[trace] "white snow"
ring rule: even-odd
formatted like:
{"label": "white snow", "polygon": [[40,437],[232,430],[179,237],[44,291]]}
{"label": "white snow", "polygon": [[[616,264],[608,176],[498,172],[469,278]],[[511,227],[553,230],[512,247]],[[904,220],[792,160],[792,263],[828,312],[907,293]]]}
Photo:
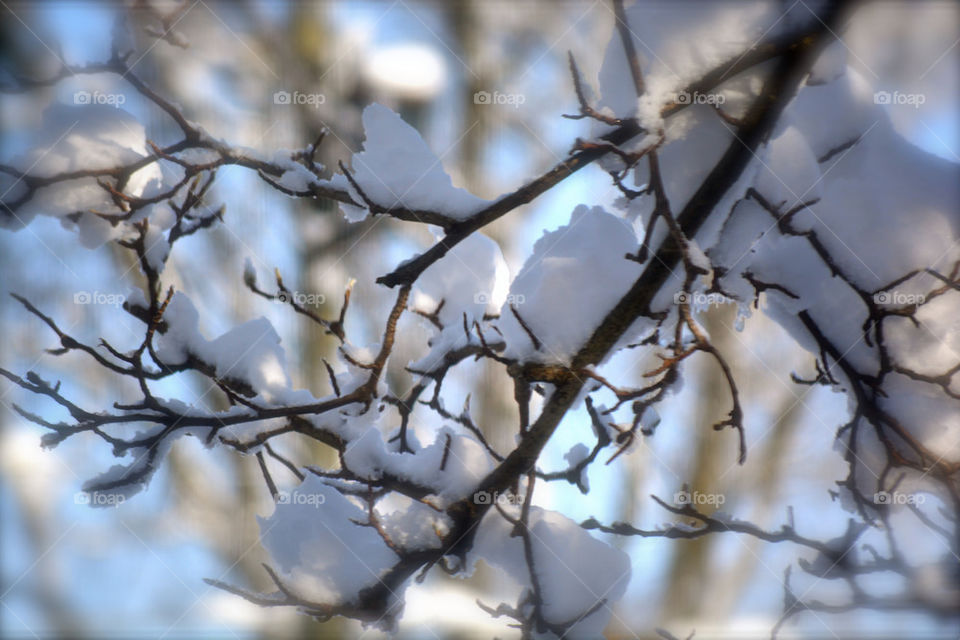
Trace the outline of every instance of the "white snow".
{"label": "white snow", "polygon": [[[960,314],[956,314],[960,293],[950,292],[925,302],[916,312],[917,325],[907,318],[894,317],[887,320],[886,345],[897,362],[921,374],[936,376],[960,362]],[[930,278],[916,278],[926,285],[925,292],[940,286]],[[953,387],[954,392],[960,392],[960,376],[955,376]],[[911,292],[905,285],[897,289]],[[934,340],[931,336],[939,338]]]}
{"label": "white snow", "polygon": [[[571,469],[589,456],[590,450],[584,443],[576,443],[563,457]],[[583,491],[589,491],[589,480],[587,472],[588,467],[586,467],[580,472],[579,483]]]}
{"label": "white snow", "polygon": [[[274,153],[271,159],[272,163],[284,169],[284,173],[275,181],[287,189],[297,192],[304,192],[308,190],[311,184],[318,182],[317,178],[306,166],[299,162],[292,160],[291,157],[294,152],[290,150],[282,149]],[[322,169],[322,165],[318,165],[318,169]]]}
{"label": "white snow", "polygon": [[[565,623],[575,621],[600,602],[604,602],[595,612],[579,620],[565,637],[598,637],[610,619],[613,606],[624,594],[631,575],[630,559],[624,552],[594,538],[576,523],[561,514],[534,506],[530,509],[529,523],[533,545],[534,564],[545,603],[543,614],[551,623]],[[510,537],[513,526],[492,509],[481,523],[474,550],[470,556],[471,564],[481,557],[488,564],[503,571],[515,581],[529,587],[530,579],[524,556],[521,537]]]}
{"label": "white snow", "polygon": [[[724,225],[718,242],[708,250],[714,263],[730,271],[722,279],[724,288],[749,301],[753,288],[740,276],[747,271],[762,282],[778,284],[798,297],[770,290],[763,309],[784,327],[800,345],[817,355],[820,349],[796,315],[805,310],[844,360],[864,375],[876,375],[880,364],[877,348],[864,339],[861,326],[867,316],[867,305],[843,278],[848,278],[869,295],[904,275],[931,266],[944,274],[960,256],[956,242],[960,229],[956,209],[960,194],[956,165],[921,151],[899,136],[874,101],[871,86],[853,70],[838,71],[832,58],[819,65],[817,84],[804,88],[783,116],[787,124],[763,154],[766,165],[760,171],[753,186],[782,213],[802,200],[820,197],[818,204],[798,212],[789,223],[796,232],[815,234],[842,276],[834,275],[805,237],[782,235],[773,217],[752,201],[740,202]],[[907,318],[891,317],[884,322],[884,343],[896,363],[927,375],[938,375],[957,362],[956,295],[951,292],[918,308],[915,324]],[[960,432],[955,403],[938,386],[894,374],[886,378],[879,404],[935,455],[955,461]],[[870,424],[860,422],[854,472],[859,491],[868,496],[883,488],[877,483],[888,456]],[[923,301],[923,294],[943,284],[924,274],[884,291],[894,300]],[[909,473],[900,490],[920,490],[926,485]],[[849,384],[831,358],[832,373],[847,388]],[[893,302],[880,308],[907,306]]]}
{"label": "white snow", "polygon": [[446,81],[446,66],[442,55],[436,48],[420,43],[405,43],[379,48],[371,52],[364,65],[364,75],[370,83],[391,95],[395,95],[408,100],[422,101],[434,97],[443,87]]}
{"label": "white snow", "polygon": [[945,463],[953,463],[960,462],[960,413],[957,409],[957,400],[946,396],[937,386],[911,379],[899,374],[891,374],[883,387],[888,395],[878,403],[904,425],[909,425],[911,434]]}
{"label": "white snow", "polygon": [[[401,207],[416,211],[439,212],[454,220],[464,220],[491,203],[453,185],[450,177],[444,170],[441,159],[427,145],[418,132],[387,107],[374,103],[365,108],[362,116],[365,138],[362,151],[354,154],[351,163],[352,176],[368,198],[384,208]],[[362,199],[343,175],[337,175],[329,182],[333,186],[349,191],[355,201],[362,203]],[[341,208],[349,221],[358,221],[366,217],[366,210],[342,204]]]}
{"label": "white snow", "polygon": [[[37,135],[36,147],[13,163],[16,167],[33,175],[46,177],[85,169],[109,169],[133,162],[147,155],[145,129],[132,115],[121,109],[102,104],[84,105],[54,104],[44,112],[42,128]],[[85,212],[76,225],[80,229],[82,245],[92,249],[125,232],[123,225],[116,227],[89,212],[119,213],[110,196],[92,177],[59,182],[38,190],[31,199],[18,210],[15,219],[1,218],[9,226],[24,226],[37,215],[60,217],[79,212]],[[134,196],[148,196],[158,190],[162,182],[162,174],[157,163],[151,163],[132,174],[124,189],[125,193]],[[74,227],[73,223],[65,220],[64,225]]]}
{"label": "white snow", "polygon": [[[487,330],[488,326],[483,320],[486,314],[496,315],[507,298],[509,283],[509,271],[499,246],[494,240],[479,232],[475,232],[455,246],[442,258],[427,268],[414,285],[410,307],[430,315],[440,309],[437,317],[444,328],[439,335],[430,339],[430,351],[411,366],[415,369],[434,366],[441,360],[444,353],[467,344],[468,338],[464,331],[464,315],[471,334],[468,340],[479,343],[474,327],[475,322],[479,323],[488,343],[499,342],[499,336]],[[434,325],[423,322],[430,330],[435,331]]]}
{"label": "white snow", "polygon": [[[705,70],[736,57],[762,35],[776,18],[771,18],[771,8],[763,3],[711,2],[712,3],[670,4],[635,3],[625,9],[634,45],[639,55],[647,93],[644,104],[663,105],[677,100],[677,93],[690,82],[700,77]],[[598,77],[601,97],[599,106],[608,108],[619,117],[630,117],[636,115],[638,103],[619,32],[613,30]],[[655,123],[657,118],[648,112],[643,122]],[[778,33],[779,26],[769,30],[768,35]],[[597,134],[606,127],[597,126]]]}
{"label": "white snow", "polygon": [[150,268],[157,273],[162,273],[171,248],[166,236],[159,227],[152,225],[148,225],[144,239],[144,251],[147,264]]}
{"label": "white snow", "polygon": [[[777,129],[736,186],[729,191],[694,240],[724,272],[720,285],[740,301],[742,313],[755,294],[744,273],[794,293],[796,300],[778,289],[767,289],[763,308],[803,347],[819,355],[818,345],[796,316],[806,311],[846,362],[867,376],[877,373],[880,362],[877,349],[864,339],[861,326],[867,316],[867,304],[842,278],[848,278],[868,295],[907,273],[932,267],[946,274],[958,257],[960,184],[955,165],[919,150],[895,133],[867,78],[847,66],[848,49],[839,41],[828,47],[818,60],[807,83],[788,106]],[[715,3],[690,9],[638,3],[627,9],[648,92],[637,100],[618,33],[613,32],[599,77],[600,105],[621,116],[637,115],[648,127],[660,127],[659,111],[687,82],[751,44],[772,24],[768,37],[810,18],[807,8],[797,8],[775,25],[770,18],[770,4]],[[692,104],[663,124],[666,143],[658,153],[673,212],[679,211],[731,141],[734,126],[721,120],[709,104]],[[889,318],[885,323],[884,342],[899,363],[929,376],[941,373],[957,362],[956,294],[950,293],[919,308],[916,325],[907,318]],[[893,375],[884,385],[883,405],[934,453],[954,460],[959,437],[954,401],[933,385]],[[796,232],[814,232],[841,274],[833,274],[805,237],[786,237],[777,227],[777,219],[752,201],[739,201],[750,185],[783,213],[802,202],[819,198],[820,202],[795,214],[789,224]],[[887,455],[868,424],[862,426],[856,464],[861,491],[872,495]],[[729,80],[714,91],[715,103],[736,118],[759,91],[760,75],[750,72]],[[927,276],[899,284],[890,295],[915,296],[941,285]],[[643,197],[626,206],[628,217],[641,229],[652,211],[652,198]],[[680,282],[674,278],[654,300],[653,309],[670,311],[669,298]],[[542,339],[539,308],[529,304],[523,318]],[[505,331],[509,350],[525,343],[523,330]],[[648,181],[643,162],[635,172],[636,187]],[[553,316],[562,323],[567,314],[555,307]],[[660,228],[652,240],[656,247],[666,231]],[[596,124],[592,133],[597,136],[609,127]],[[648,142],[636,140],[627,148],[636,149]],[[604,167],[616,167],[620,161],[610,158]],[[517,323],[504,316],[501,327]],[[844,378],[835,365],[832,374]]]}
{"label": "white snow", "polygon": [[821,172],[814,155],[801,132],[796,127],[788,126],[778,135],[772,139],[767,147],[763,164],[755,180],[754,186],[766,199],[775,204],[785,203],[784,212],[801,203],[815,199],[821,195],[818,186],[821,176]]}
{"label": "white snow", "polygon": [[[586,342],[605,317],[641,274],[642,266],[625,258],[625,254],[637,252],[638,241],[631,227],[623,220],[598,207],[579,205],[572,213],[568,224],[543,235],[536,243],[533,252],[511,285],[507,301],[501,309],[498,325],[507,342],[506,356],[526,360],[545,362],[568,363]],[[511,310],[512,305],[541,345],[541,349],[536,349],[531,338]]]}
{"label": "white snow", "polygon": [[352,521],[366,522],[366,512],[311,473],[295,490],[286,493],[269,518],[259,518],[262,542],[280,574],[299,595],[316,602],[332,604],[355,602],[361,590],[377,584],[383,573],[399,560],[373,528],[359,525]]}
{"label": "white snow", "polygon": [[[134,447],[126,450],[124,455],[133,459],[127,464],[118,464],[85,482],[82,489],[86,494],[91,507],[108,507],[119,506],[126,500],[146,488],[158,468],[162,465],[163,461],[176,439],[188,434],[186,430],[175,431],[172,435],[161,439],[151,457],[148,447]],[[141,440],[158,434],[163,430],[164,426],[154,426],[147,430],[137,432],[132,439]],[[134,474],[141,475],[137,482],[123,482],[118,486],[106,488],[102,485],[123,481],[132,478]]]}
{"label": "white snow", "polygon": [[462,315],[466,312],[468,325],[481,320],[486,313],[496,314],[506,299],[509,285],[509,272],[499,246],[494,240],[479,232],[475,232],[456,245],[442,258],[427,268],[414,285],[414,307],[427,312],[434,312],[442,300],[443,304],[438,318],[445,327],[456,326],[462,334]]}
{"label": "white snow", "polygon": [[[480,480],[492,470],[492,460],[478,441],[449,427],[443,427],[436,431],[435,438],[431,444],[421,448],[410,442],[416,453],[396,453],[388,450],[377,424],[370,421],[371,411],[351,421],[353,435],[342,458],[344,466],[358,476],[366,479],[377,480],[387,471],[393,476],[408,478],[421,486],[430,487],[443,502],[454,501],[468,496]],[[450,447],[445,466],[443,460],[448,435],[450,439]]]}
{"label": "white snow", "polygon": [[239,326],[211,341],[206,340],[199,331],[199,316],[193,304],[186,295],[176,292],[171,300],[164,315],[168,328],[166,332],[158,336],[156,346],[157,355],[168,365],[181,364],[191,355],[213,366],[217,377],[221,379],[235,379],[243,382],[269,402],[290,388],[290,381],[286,368],[286,361],[279,337],[270,323],[264,317],[252,320]]}

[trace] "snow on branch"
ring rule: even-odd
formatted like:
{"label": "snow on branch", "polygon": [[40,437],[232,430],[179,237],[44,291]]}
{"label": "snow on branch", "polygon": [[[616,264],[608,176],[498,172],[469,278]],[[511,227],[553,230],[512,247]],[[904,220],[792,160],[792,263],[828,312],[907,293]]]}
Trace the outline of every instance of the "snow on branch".
{"label": "snow on branch", "polygon": [[[116,74],[174,122],[181,139],[164,144],[147,139],[144,127],[122,110],[61,106],[48,110],[48,126],[76,119],[76,127],[1,170],[4,177],[3,225],[22,228],[36,215],[51,215],[76,228],[87,247],[111,242],[130,256],[144,276],[145,288],[122,307],[143,326],[134,349],[82,342],[40,306],[15,293],[14,298],[57,337],[55,356],[77,351],[110,375],[135,382],[139,399],[87,410],[39,373],[0,371],[13,384],[64,408],[70,419],[59,423],[18,407],[20,415],[44,428],[46,448],[83,433],[99,437],[123,460],[84,485],[89,493],[127,496],[145,488],[177,438],[187,435],[256,459],[276,510],[260,522],[273,592],[261,594],[215,579],[208,583],[262,606],[291,606],[321,620],[341,615],[392,631],[400,622],[405,587],[436,569],[467,578],[480,558],[522,586],[517,603],[477,604],[492,617],[508,617],[525,637],[587,637],[602,634],[630,578],[630,557],[588,532],[686,540],[726,532],[795,545],[813,556],[797,563],[809,575],[844,580],[853,597],[839,606],[793,594],[787,577],[782,623],[805,611],[840,612],[864,607],[949,608],[928,597],[868,596],[861,581],[881,570],[918,580],[888,525],[894,506],[876,498],[897,491],[933,491],[954,509],[943,518],[914,507],[913,514],[956,544],[960,424],[957,358],[943,357],[934,340],[960,346],[946,317],[956,317],[960,272],[950,200],[953,168],[911,150],[865,103],[863,81],[844,65],[830,82],[811,82],[846,13],[846,3],[830,3],[824,13],[753,25],[765,38],[745,27],[734,45],[710,33],[710,23],[685,25],[674,37],[690,41],[697,64],[681,65],[689,54],[663,51],[681,75],[639,50],[636,32],[654,28],[614,1],[616,28],[604,66],[611,71],[596,97],[569,54],[576,115],[593,127],[557,165],[490,202],[456,187],[420,134],[389,108],[375,104],[363,110],[364,146],[331,177],[315,159],[325,134],[303,149],[266,157],[212,137],[141,80],[117,50],[105,63],[63,68],[44,79],[18,78],[3,91],[30,91],[82,74]],[[534,504],[534,490],[546,482],[567,482],[588,493],[591,464],[611,463],[657,431],[659,403],[680,390],[683,367],[699,353],[719,366],[730,408],[711,427],[737,442],[739,464],[748,462],[745,410],[733,370],[700,321],[704,295],[757,308],[762,296],[768,314],[817,360],[814,381],[847,393],[851,416],[836,434],[850,470],[836,492],[854,516],[842,536],[824,542],[799,534],[792,521],[773,532],[726,515],[652,499],[681,521],[653,529],[588,520],[581,525]],[[338,315],[329,318],[301,303],[276,271],[275,286],[259,284],[252,264],[241,275],[248,290],[338,338],[337,362],[324,362],[331,393],[293,388],[281,339],[268,320],[258,317],[209,339],[200,329],[203,308],[173,286],[164,266],[180,240],[230,221],[225,207],[211,205],[218,168],[247,168],[280,194],[335,201],[351,223],[379,215],[440,228],[434,245],[375,280],[395,292],[382,318],[371,317],[379,343],[359,345],[353,289],[374,284],[347,282]],[[512,281],[499,246],[481,231],[594,162],[607,172],[622,195],[615,209],[583,204],[572,208],[568,223],[541,237]],[[471,361],[484,361],[510,377],[517,414],[512,448],[498,449],[466,400],[459,412],[445,406],[444,384],[451,372]],[[544,470],[541,455],[564,419],[583,402],[593,433],[567,453],[567,468]],[[411,315],[427,324],[429,342],[405,368],[416,379],[409,389],[395,389],[385,375]],[[222,394],[225,410],[212,410],[162,395],[159,382],[190,371]],[[332,448],[338,461],[332,468],[296,464],[277,452],[275,439],[291,434]],[[658,356],[638,386],[618,382],[603,366],[628,347]],[[882,523],[889,532],[887,554],[858,544],[863,531]],[[843,105],[852,116],[822,137],[823,104]],[[910,225],[930,246],[908,250],[897,234]],[[279,462],[298,482],[293,491],[270,475],[269,462]],[[890,179],[876,198],[863,194],[867,175]],[[730,96],[730,106],[693,104],[690,95]],[[433,440],[421,443],[412,427],[415,419],[429,427]],[[910,170],[897,162],[910,153]]]}

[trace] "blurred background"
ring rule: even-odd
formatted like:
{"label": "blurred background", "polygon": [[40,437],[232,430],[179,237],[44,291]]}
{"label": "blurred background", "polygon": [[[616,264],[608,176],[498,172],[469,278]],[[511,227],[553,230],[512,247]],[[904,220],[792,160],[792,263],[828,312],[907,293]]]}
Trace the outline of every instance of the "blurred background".
{"label": "blurred background", "polygon": [[[120,17],[137,75],[214,136],[262,152],[303,148],[330,129],[317,158],[329,168],[348,160],[363,138],[359,112],[372,101],[389,105],[420,131],[458,185],[491,199],[560,161],[590,124],[559,117],[577,110],[565,56],[572,50],[586,79],[594,82],[614,23],[610,4],[598,1],[306,2],[0,2],[0,57],[3,73],[48,78],[61,60],[78,65],[107,59]],[[268,590],[256,517],[270,515],[273,505],[254,460],[181,438],[146,492],[116,508],[91,509],[76,497],[84,481],[115,463],[99,438],[72,438],[51,452],[39,449],[40,428],[19,418],[11,404],[56,419],[56,409],[2,380],[0,392],[0,637],[259,638],[381,637],[350,622],[319,623],[286,609],[262,609],[203,584],[204,576]],[[810,377],[813,361],[761,314],[738,318],[733,306],[711,308],[704,319],[716,345],[732,363],[746,412],[749,463],[736,466],[736,436],[709,428],[730,402],[718,368],[706,357],[686,363],[684,392],[665,401],[657,434],[608,466],[592,465],[589,495],[561,483],[538,485],[538,503],[575,519],[623,520],[648,529],[674,518],[649,499],[651,493],[670,500],[682,487],[723,498],[722,510],[774,530],[786,521],[788,505],[803,536],[828,539],[842,535],[849,515],[828,494],[846,470],[831,441],[847,414],[846,399],[824,388],[796,385],[789,373]],[[433,241],[426,227],[378,218],[349,226],[330,202],[290,199],[269,188],[247,169],[221,169],[209,200],[226,204],[225,224],[178,242],[163,278],[197,302],[208,338],[252,317],[267,316],[281,335],[296,387],[328,393],[322,357],[332,357],[338,342],[283,307],[249,295],[241,277],[247,257],[266,281],[277,267],[292,290],[325,294],[324,316],[338,312],[345,286],[356,278],[347,324],[354,344],[375,343],[392,294],[372,281]],[[40,217],[24,230],[0,233],[0,365],[17,373],[34,369],[92,409],[137,393],[79,355],[55,357],[56,337],[7,295],[24,294],[79,340],[124,343],[142,332],[142,325],[115,306],[73,304],[76,291],[126,294],[141,278],[126,252],[109,246],[90,252],[53,218]],[[765,637],[782,609],[784,569],[804,554],[795,547],[726,534],[689,541],[609,538],[633,558],[633,578],[608,630],[610,637],[651,637],[662,626],[681,637]],[[845,37],[850,63],[881,89],[926,95],[922,106],[888,110],[900,134],[929,152],[958,163],[959,8],[955,2],[870,3],[858,11]],[[408,587],[403,638],[511,637],[511,631],[476,607],[475,598],[494,606],[504,598],[501,576],[481,566],[472,581],[454,580],[435,570],[423,584]],[[48,89],[0,95],[0,163],[28,150],[47,105],[71,102],[77,90],[120,93],[151,139],[165,145],[179,138],[174,124],[115,75],[73,76]],[[611,205],[619,194],[602,171],[592,166],[484,230],[499,243],[514,275],[542,233],[566,223],[576,203]],[[836,616],[800,615],[784,637],[957,637],[949,622],[917,613],[863,611]],[[471,391],[474,417],[500,451],[512,445],[516,411],[508,378],[500,368],[472,363],[461,366],[445,387],[449,406],[459,407]],[[545,470],[565,469],[564,452],[592,435],[583,410],[569,415],[541,460]],[[388,382],[401,392],[412,383],[402,366],[422,351],[427,332],[408,314],[401,329],[405,339],[392,361]],[[657,363],[651,355],[630,349],[608,365],[609,378],[631,385]],[[182,376],[158,387],[158,393],[219,406],[202,379]],[[277,444],[298,463],[334,464],[330,450],[292,437]],[[478,91],[523,96],[510,105],[474,100]],[[277,91],[322,96],[304,103],[274,101]],[[911,540],[917,545],[942,544],[921,528]],[[831,584],[810,586],[824,600]]]}

